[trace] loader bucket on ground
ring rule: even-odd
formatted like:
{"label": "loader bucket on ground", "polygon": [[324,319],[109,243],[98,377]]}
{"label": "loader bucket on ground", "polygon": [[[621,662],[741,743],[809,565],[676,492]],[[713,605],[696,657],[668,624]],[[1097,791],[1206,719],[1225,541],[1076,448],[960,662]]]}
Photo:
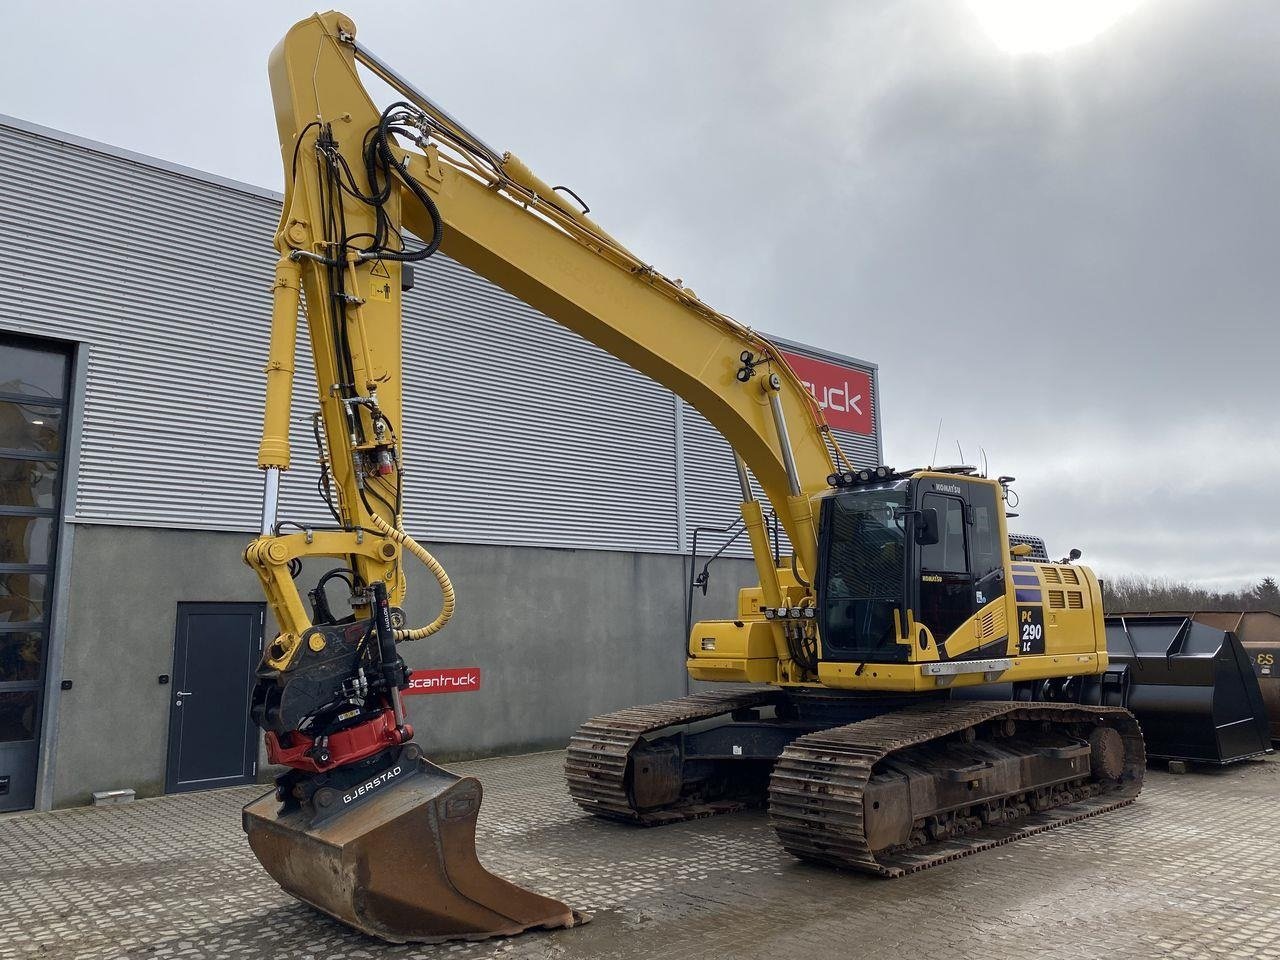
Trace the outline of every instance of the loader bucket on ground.
{"label": "loader bucket on ground", "polygon": [[1246,640],[1242,644],[1253,665],[1270,721],[1270,736],[1273,741],[1280,741],[1280,641],[1254,641]]}
{"label": "loader bucket on ground", "polygon": [[1270,719],[1270,735],[1273,741],[1280,741],[1280,615],[1269,611],[1250,611],[1241,614],[1235,631],[1252,665],[1260,686]]}
{"label": "loader bucket on ground", "polygon": [[1106,617],[1108,656],[1112,670],[1127,667],[1128,683],[1127,705],[1141,725],[1149,756],[1209,763],[1226,763],[1264,753],[1270,748],[1266,711],[1252,664],[1233,632],[1180,616],[1121,616]]}
{"label": "loader bucket on ground", "polygon": [[[273,793],[246,805],[242,822],[254,853],[273,878],[291,895],[363,932],[390,942],[429,942],[511,935],[536,928],[570,927],[583,920],[563,903],[531,892],[489,873],[479,862],[473,841],[482,792],[477,779],[460,777],[421,759],[370,794],[356,798],[351,808],[327,817],[314,817],[302,809],[283,810]],[[344,797],[335,796],[331,803],[341,805]]]}

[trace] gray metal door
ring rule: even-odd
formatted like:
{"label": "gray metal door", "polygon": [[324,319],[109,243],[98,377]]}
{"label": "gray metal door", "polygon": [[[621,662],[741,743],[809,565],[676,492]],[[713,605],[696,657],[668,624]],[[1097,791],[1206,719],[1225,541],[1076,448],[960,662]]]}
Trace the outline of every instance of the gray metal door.
{"label": "gray metal door", "polygon": [[0,812],[33,807],[34,801],[47,647],[50,627],[61,496],[71,349],[67,345],[6,335],[0,338]]}
{"label": "gray metal door", "polygon": [[182,792],[249,783],[255,780],[258,737],[249,715],[254,672],[262,645],[265,605],[261,603],[178,603],[166,783],[166,792]]}

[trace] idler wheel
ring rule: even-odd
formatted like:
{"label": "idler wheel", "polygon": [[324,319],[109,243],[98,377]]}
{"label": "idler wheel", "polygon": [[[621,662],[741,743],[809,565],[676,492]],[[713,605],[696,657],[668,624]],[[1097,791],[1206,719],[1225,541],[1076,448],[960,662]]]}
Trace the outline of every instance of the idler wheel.
{"label": "idler wheel", "polygon": [[1114,728],[1099,726],[1089,735],[1090,749],[1091,771],[1097,779],[1119,780],[1124,770],[1125,749],[1121,735]]}

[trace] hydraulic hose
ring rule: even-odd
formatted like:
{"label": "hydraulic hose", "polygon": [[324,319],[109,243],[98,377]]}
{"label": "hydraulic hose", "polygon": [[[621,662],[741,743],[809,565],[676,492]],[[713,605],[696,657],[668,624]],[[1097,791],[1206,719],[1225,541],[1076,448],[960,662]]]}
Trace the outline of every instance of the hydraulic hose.
{"label": "hydraulic hose", "polygon": [[385,535],[399,544],[423,563],[436,579],[442,594],[442,608],[435,620],[423,627],[395,630],[396,641],[423,639],[437,633],[452,617],[455,607],[455,592],[451,581],[443,567],[430,553],[403,530],[402,518],[397,515],[395,528],[376,513],[370,512],[370,520],[373,526]]}

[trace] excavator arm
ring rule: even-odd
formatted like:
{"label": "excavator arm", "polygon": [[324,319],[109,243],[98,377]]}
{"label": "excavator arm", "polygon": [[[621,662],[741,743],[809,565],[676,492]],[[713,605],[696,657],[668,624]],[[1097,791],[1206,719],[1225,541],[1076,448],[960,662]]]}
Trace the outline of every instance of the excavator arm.
{"label": "excavator arm", "polygon": [[[399,700],[408,673],[395,645],[435,634],[453,614],[453,588],[441,565],[403,529],[403,445],[414,441],[402,418],[401,300],[416,263],[441,251],[680,395],[716,427],[736,452],[744,516],[766,601],[774,607],[786,600],[781,576],[747,472],[754,473],[789,536],[799,569],[813,573],[819,551],[811,498],[826,487],[840,453],[816,402],[769,341],[722,314],[627,250],[514,156],[491,149],[356,41],[352,21],[332,11],[298,23],[273,52],[269,66],[286,186],[279,230],[264,421],[258,461],[265,477],[261,533],[244,555],[261,580],[280,632],[264,653],[254,694],[253,718],[266,732],[268,759],[287,768],[272,797],[246,808],[245,825],[256,853],[285,889],[356,926],[392,940],[502,932],[574,922],[567,907],[509,885],[480,868],[471,843],[480,784],[455,777],[423,760]],[[323,496],[333,519],[329,528],[304,529],[277,515],[280,476],[291,466],[290,431],[299,320],[304,303],[319,409],[314,421]],[[434,622],[414,628],[403,622],[404,564],[409,555],[427,566],[440,586],[444,603]],[[440,868],[415,877],[390,869],[370,838],[376,835],[416,841]],[[357,65],[389,84],[401,98],[380,111],[364,88]],[[296,584],[304,561],[321,558],[333,563],[309,592],[309,611]],[[397,910],[380,909],[365,878],[381,870]],[[794,656],[793,634],[770,624],[779,664]],[[419,795],[412,806],[390,799],[391,770],[404,782]],[[349,590],[350,614],[338,616],[329,600],[336,581]],[[349,868],[348,883],[331,882]]]}
{"label": "excavator arm", "polygon": [[[395,518],[361,491],[361,465],[348,463],[354,429],[369,438],[383,420],[391,438],[398,437],[401,390],[400,308],[403,262],[438,249],[680,395],[716,427],[755,477],[774,506],[804,571],[816,569],[816,536],[810,498],[827,487],[836,446],[817,404],[771,342],[701,302],[692,291],[652,269],[532,173],[518,158],[485,145],[356,41],[352,21],[335,12],[298,23],[272,55],[270,71],[287,182],[284,209],[275,244],[281,255],[260,466],[268,471],[267,520],[274,519],[272,471],[289,466],[288,431],[297,276],[306,292],[308,317],[331,467],[346,523],[378,526]],[[390,169],[381,203],[364,203],[353,194],[375,189],[368,181],[370,141],[385,143]],[[358,63],[395,88],[404,100],[383,113],[374,105],[357,74]],[[398,241],[403,229],[429,241],[395,250],[369,247],[380,229]],[[760,573],[766,581],[775,569],[769,560]],[[394,438],[389,447],[398,477]]]}

